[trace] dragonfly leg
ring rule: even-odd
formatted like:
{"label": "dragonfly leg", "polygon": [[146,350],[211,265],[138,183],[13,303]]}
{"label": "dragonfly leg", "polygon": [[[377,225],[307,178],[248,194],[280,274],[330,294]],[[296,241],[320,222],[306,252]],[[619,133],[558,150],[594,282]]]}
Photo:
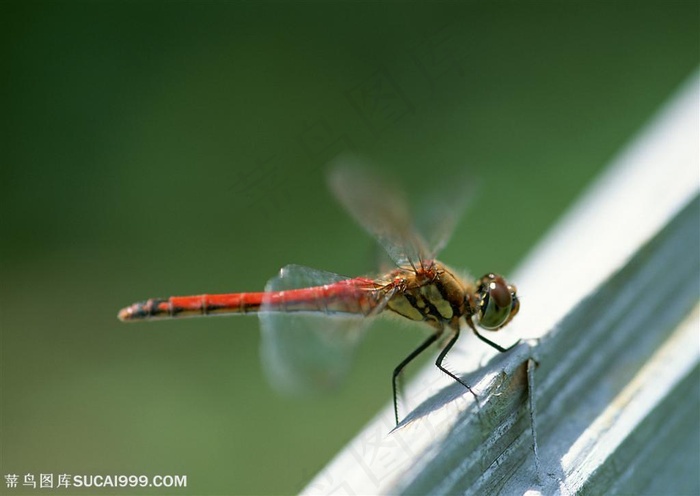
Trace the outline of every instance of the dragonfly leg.
{"label": "dragonfly leg", "polygon": [[451,327],[453,334],[440,353],[437,358],[435,364],[441,371],[465,387],[471,394],[474,398],[478,408],[479,406],[479,401],[477,396],[470,386],[453,373],[443,366],[443,360],[447,354],[459,338],[460,332],[459,326]]}
{"label": "dragonfly leg", "polygon": [[515,347],[522,341],[519,339],[513,344],[509,347],[505,348],[494,342],[490,340],[478,332],[478,331],[471,320],[467,318],[467,323],[477,337],[483,342],[491,346],[500,352],[505,352],[509,351]]}
{"label": "dragonfly leg", "polygon": [[398,426],[399,422],[398,411],[398,393],[397,384],[399,376],[405,367],[414,359],[424,351],[439,338],[442,333],[442,327],[432,334],[412,352],[394,369],[392,378],[393,400],[396,425]]}

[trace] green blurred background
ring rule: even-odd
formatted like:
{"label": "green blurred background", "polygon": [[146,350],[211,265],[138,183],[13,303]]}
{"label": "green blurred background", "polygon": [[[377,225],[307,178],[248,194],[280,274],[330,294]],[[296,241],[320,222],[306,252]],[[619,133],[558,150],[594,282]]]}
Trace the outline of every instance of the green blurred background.
{"label": "green blurred background", "polygon": [[372,242],[335,203],[325,187],[324,167],[338,152],[355,151],[373,159],[412,192],[439,189],[440,181],[467,166],[479,180],[482,193],[441,256],[445,262],[481,273],[492,269],[508,273],[596,174],[694,70],[699,59],[697,2],[550,3],[386,4],[290,4],[138,2],[51,3],[2,3],[2,136],[0,190],[2,204],[0,325],[2,330],[2,474],[187,474],[188,489],[83,491],[120,494],[264,494],[297,492],[390,398],[390,371],[421,340],[422,331],[380,322],[369,335],[346,386],[333,396],[293,399],[277,396],[266,383],[258,361],[258,321],[253,317],[125,325],[115,320],[118,308],[145,297],[261,289],[280,267],[292,262],[355,276],[371,269]]}

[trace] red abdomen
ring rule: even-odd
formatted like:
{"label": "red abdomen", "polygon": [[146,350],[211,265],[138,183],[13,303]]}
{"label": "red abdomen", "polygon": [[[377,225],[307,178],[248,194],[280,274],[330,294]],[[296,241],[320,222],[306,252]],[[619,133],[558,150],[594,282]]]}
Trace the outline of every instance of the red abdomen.
{"label": "red abdomen", "polygon": [[341,281],[326,285],[266,293],[262,292],[171,297],[167,299],[155,298],[133,304],[121,310],[118,315],[120,320],[127,321],[150,319],[164,319],[213,315],[222,315],[256,313],[260,311],[279,312],[313,312],[329,314],[343,313],[368,315],[380,300],[383,293],[381,286],[370,279],[356,278]]}

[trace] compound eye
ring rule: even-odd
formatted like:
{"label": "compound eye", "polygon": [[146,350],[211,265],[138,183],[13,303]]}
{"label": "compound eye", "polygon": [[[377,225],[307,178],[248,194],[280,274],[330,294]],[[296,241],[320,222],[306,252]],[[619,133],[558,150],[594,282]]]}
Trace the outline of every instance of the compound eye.
{"label": "compound eye", "polygon": [[516,312],[519,308],[519,303],[512,288],[511,289],[502,277],[494,274],[490,274],[481,278],[481,283],[479,287],[480,296],[479,311],[479,325],[483,328],[489,330],[497,330],[508,322],[511,316],[512,309]]}

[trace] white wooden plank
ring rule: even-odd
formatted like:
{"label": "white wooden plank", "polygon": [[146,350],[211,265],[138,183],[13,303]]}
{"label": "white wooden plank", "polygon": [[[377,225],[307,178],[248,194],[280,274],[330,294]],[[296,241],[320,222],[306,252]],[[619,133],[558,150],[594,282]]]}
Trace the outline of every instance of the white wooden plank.
{"label": "white wooden plank", "polygon": [[[641,466],[650,466],[650,457],[629,457],[635,439],[650,441],[649,428],[697,370],[700,359],[696,332],[694,348],[688,335],[698,328],[698,316],[689,312],[699,299],[698,275],[700,271],[699,239],[700,209],[698,202],[700,159],[698,154],[700,82],[696,74],[539,244],[512,278],[524,297],[520,315],[504,332],[501,342],[521,336],[531,339],[507,354],[497,354],[466,336],[449,356],[450,369],[466,377],[481,397],[481,409],[477,410],[470,395],[429,366],[407,387],[407,397],[420,398],[420,405],[393,431],[393,413],[389,405],[307,486],[304,494],[487,493],[498,491],[570,492],[632,487],[624,466],[615,468],[616,460],[630,459]],[[532,354],[540,365],[534,374],[542,469],[540,480],[536,480],[526,405],[527,392],[526,361]],[[670,434],[686,427],[690,417],[686,414],[667,427]],[[674,373],[661,374],[669,360]]]}

